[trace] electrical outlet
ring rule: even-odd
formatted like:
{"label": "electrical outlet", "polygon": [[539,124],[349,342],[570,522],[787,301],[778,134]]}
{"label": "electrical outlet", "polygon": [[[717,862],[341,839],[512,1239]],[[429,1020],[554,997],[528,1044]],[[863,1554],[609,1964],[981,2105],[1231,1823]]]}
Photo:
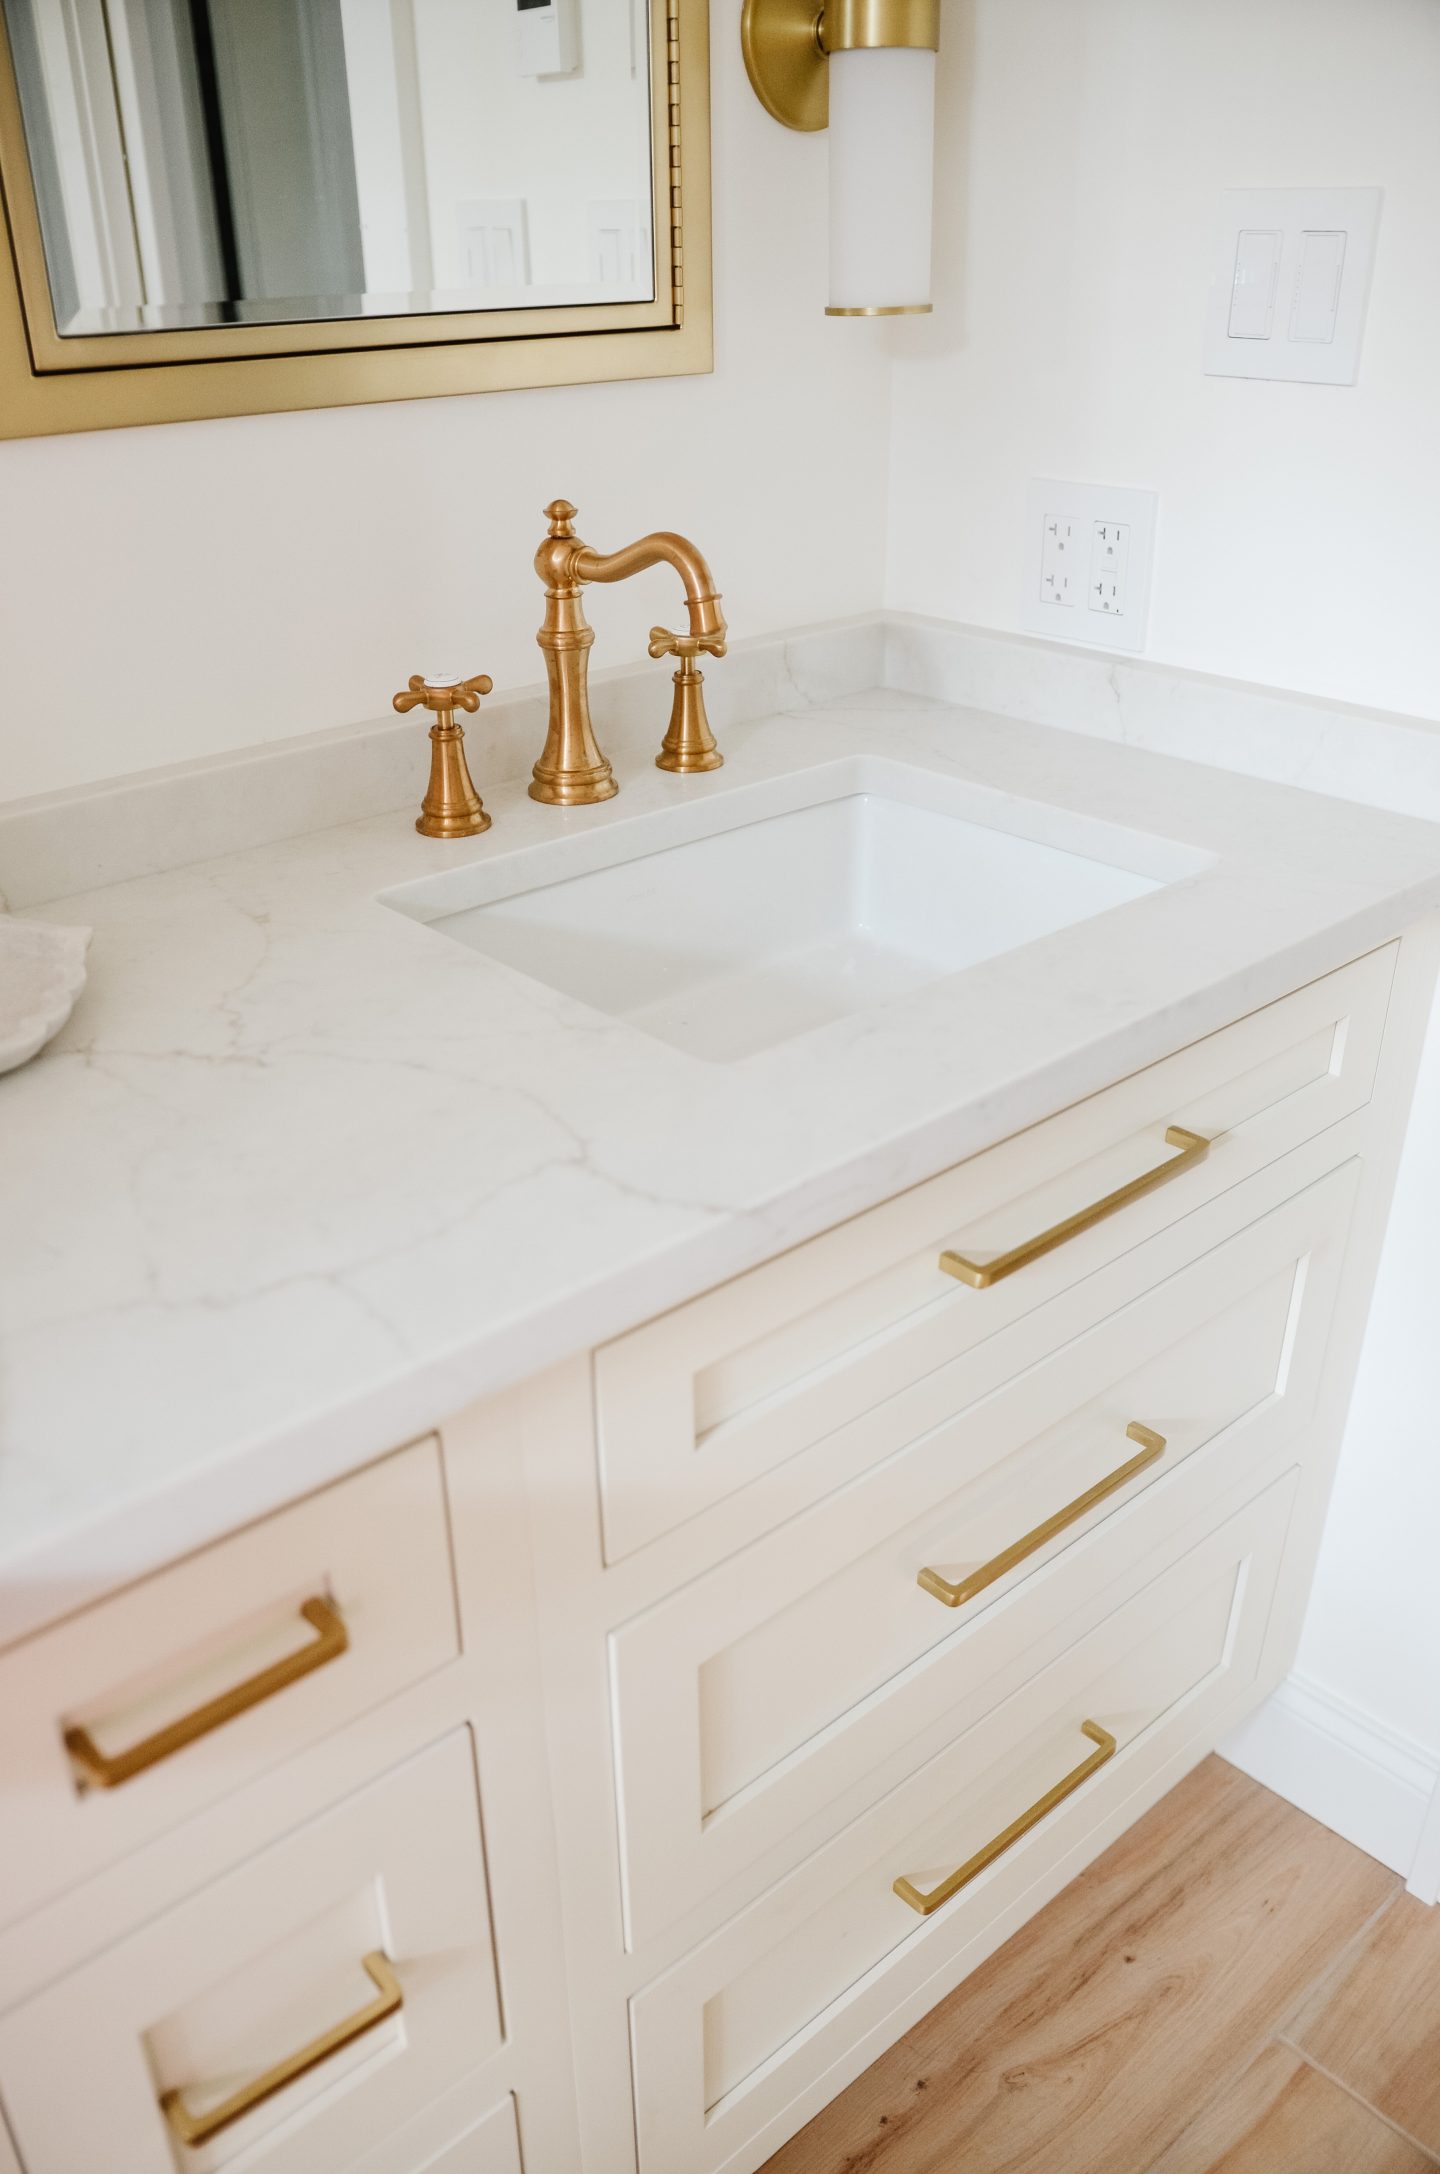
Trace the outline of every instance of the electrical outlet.
{"label": "electrical outlet", "polygon": [[1078,558],[1076,528],[1071,521],[1057,517],[1046,520],[1042,544],[1040,594],[1041,602],[1052,607],[1074,604],[1073,586]]}
{"label": "electrical outlet", "polygon": [[1087,599],[1089,609],[1110,616],[1124,617],[1128,602],[1129,524],[1112,521],[1098,521],[1092,524],[1092,542]]}
{"label": "electrical outlet", "polygon": [[1138,653],[1144,648],[1157,503],[1154,493],[1052,480],[1031,483],[1027,495],[1026,569],[1021,614],[1022,626],[1048,637]]}

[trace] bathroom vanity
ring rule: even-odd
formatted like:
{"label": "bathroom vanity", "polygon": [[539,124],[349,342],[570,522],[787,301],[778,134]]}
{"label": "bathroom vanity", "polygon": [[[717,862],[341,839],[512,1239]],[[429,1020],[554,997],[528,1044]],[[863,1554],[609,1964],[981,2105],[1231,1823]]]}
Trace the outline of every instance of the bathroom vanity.
{"label": "bathroom vanity", "polygon": [[748,2174],[1119,1834],[1281,1681],[1297,1643],[1436,970],[1440,837],[1433,828],[1132,750],[881,692],[723,731],[725,770],[679,781],[622,752],[618,801],[562,812],[487,784],[492,833],[436,846],[397,814],[142,878],[45,910],[95,927],[90,992],[52,1054],[0,1085],[0,1379],[0,2103],[23,2174],[214,2174]]}

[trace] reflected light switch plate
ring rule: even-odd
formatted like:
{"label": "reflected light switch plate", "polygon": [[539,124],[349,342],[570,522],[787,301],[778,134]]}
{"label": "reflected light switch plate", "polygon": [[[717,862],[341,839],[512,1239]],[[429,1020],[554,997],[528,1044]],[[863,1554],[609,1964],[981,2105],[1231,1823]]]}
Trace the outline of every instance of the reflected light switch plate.
{"label": "reflected light switch plate", "polygon": [[1204,348],[1206,374],[1343,385],[1356,382],[1382,196],[1380,189],[1231,190],[1223,197],[1217,231]]}

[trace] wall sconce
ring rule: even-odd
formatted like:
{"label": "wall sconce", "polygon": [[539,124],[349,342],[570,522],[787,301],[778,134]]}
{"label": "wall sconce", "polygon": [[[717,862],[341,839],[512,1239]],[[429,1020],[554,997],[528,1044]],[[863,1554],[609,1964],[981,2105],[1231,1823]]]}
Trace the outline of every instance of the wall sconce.
{"label": "wall sconce", "polygon": [[751,84],[764,107],[782,124],[802,130],[830,129],[830,316],[881,316],[930,312],[935,80],[941,0],[744,0],[741,43]]}

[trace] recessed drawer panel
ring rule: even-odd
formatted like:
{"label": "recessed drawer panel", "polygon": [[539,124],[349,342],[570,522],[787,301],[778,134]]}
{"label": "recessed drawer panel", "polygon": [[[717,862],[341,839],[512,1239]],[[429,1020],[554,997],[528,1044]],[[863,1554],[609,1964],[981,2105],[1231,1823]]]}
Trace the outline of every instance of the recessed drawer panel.
{"label": "recessed drawer panel", "polygon": [[523,2174],[513,2100],[508,2100],[437,2155],[414,2168],[414,2174]]}
{"label": "recessed drawer panel", "polygon": [[755,1531],[849,1477],[828,1439],[836,1428],[987,1337],[1369,1100],[1397,949],[1389,946],[601,1349],[596,1355],[596,1398],[605,1559],[616,1562],[760,1479],[790,1466],[784,1498],[756,1507]]}
{"label": "recessed drawer panel", "polygon": [[1300,1456],[1322,1365],[1360,1165],[1353,1160],[1154,1288],[997,1394],[966,1405],[961,1361],[951,1414],[897,1457],[615,1632],[613,1654],[629,1936],[637,1947],[704,1897],[738,1879],[752,1887],[845,1819],[844,1791],[885,1787],[883,1764],[928,1730],[954,1730],[959,1712],[991,1706],[1036,1663],[1032,1652],[1084,1597],[1206,1515],[1266,1465]]}
{"label": "recessed drawer panel", "polygon": [[[435,2109],[356,2164],[347,2174],[523,2174],[515,2099],[509,2094],[477,2121],[466,2123],[458,2134],[437,2145],[434,2140]],[[416,2127],[430,2139],[423,2143],[416,2141]]]}
{"label": "recessed drawer panel", "polygon": [[111,2168],[130,2174],[212,2174],[235,2163],[262,2174],[346,2174],[377,2136],[409,2119],[473,2066],[499,2050],[501,2034],[471,1742],[465,1731],[446,1739],[145,1927],[0,2021],[0,2091],[28,2174],[67,2174]]}
{"label": "recessed drawer panel", "polygon": [[0,1656],[0,1709],[5,1717],[6,1757],[0,1784],[0,1923],[19,1915],[319,1739],[454,1657],[458,1649],[439,1447],[431,1437],[115,1596]]}
{"label": "recessed drawer panel", "polygon": [[1105,1822],[1128,1823],[1134,1794],[1183,1760],[1188,1746],[1205,1747],[1243,1704],[1262,1664],[1266,1626],[1294,1489],[1293,1476],[1282,1480],[1179,1560],[1149,1565],[1147,1581],[1074,1639],[1048,1667],[794,1872],[633,1999],[632,2022],[641,2174],[746,2174],[912,2018],[891,2020],[909,1995],[930,2006],[1108,1839]]}

